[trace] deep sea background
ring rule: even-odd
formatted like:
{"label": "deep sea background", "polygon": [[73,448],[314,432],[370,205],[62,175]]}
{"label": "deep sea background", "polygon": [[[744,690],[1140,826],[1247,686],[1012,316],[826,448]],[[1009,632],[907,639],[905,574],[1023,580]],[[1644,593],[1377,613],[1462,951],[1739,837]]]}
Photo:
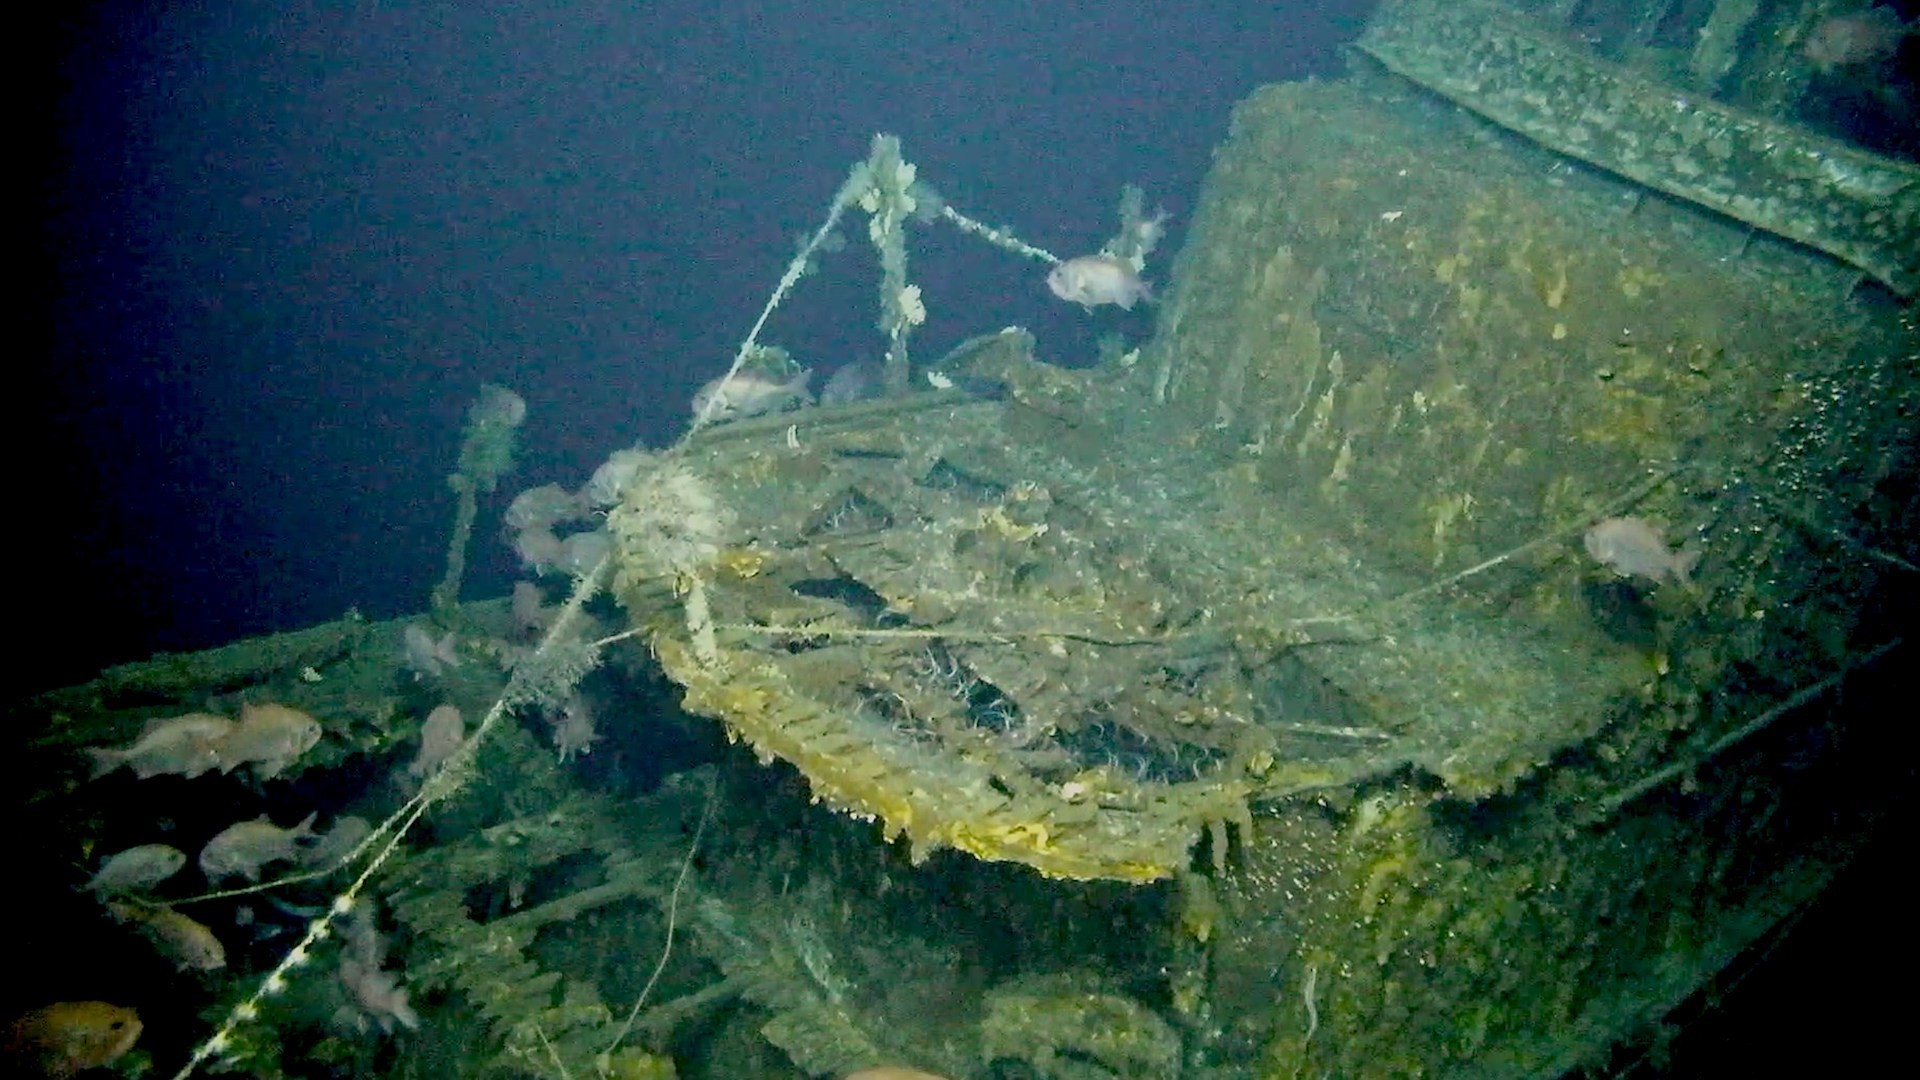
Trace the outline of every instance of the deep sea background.
{"label": "deep sea background", "polygon": [[[673,439],[695,388],[722,371],[790,256],[876,130],[898,134],[921,175],[960,209],[1067,255],[1092,249],[1111,233],[1120,185],[1136,182],[1175,215],[1162,267],[1178,244],[1233,103],[1263,82],[1338,76],[1371,2],[1171,4],[1146,0],[936,3],[547,0],[434,4],[408,0],[122,3],[42,9],[51,26],[20,32],[29,74],[27,271],[16,295],[25,341],[8,437],[19,625],[6,669],[10,693],[76,682],[104,665],[332,619],[352,607],[376,619],[421,609],[442,569],[462,414],[483,382],[506,384],[530,403],[520,468],[483,512],[465,595],[504,594],[514,566],[487,522],[517,489],[546,482],[577,486],[614,448]],[[1631,1075],[1768,1075],[1784,1048],[1842,1060],[1895,1039],[1905,1014],[1855,976],[1906,931],[1893,924],[1906,860],[1869,859],[1770,966],[1711,1013],[1668,1065]],[[912,270],[930,309],[918,356],[1011,323],[1034,329],[1049,360],[1085,364],[1103,330],[1145,336],[1152,316],[1087,315],[1046,295],[1041,269],[936,228],[917,233]],[[878,355],[871,254],[858,235],[778,316],[769,338],[824,369]]]}

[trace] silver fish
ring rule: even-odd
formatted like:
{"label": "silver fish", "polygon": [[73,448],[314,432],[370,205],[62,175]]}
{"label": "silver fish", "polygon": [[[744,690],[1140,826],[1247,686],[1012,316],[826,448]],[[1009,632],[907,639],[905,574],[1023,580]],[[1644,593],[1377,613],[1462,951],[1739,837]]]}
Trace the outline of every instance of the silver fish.
{"label": "silver fish", "polygon": [[1640,578],[1657,583],[1672,581],[1684,586],[1689,584],[1689,574],[1701,555],[1698,551],[1677,551],[1669,548],[1659,531],[1646,520],[1636,517],[1610,517],[1597,522],[1586,531],[1583,540],[1585,549],[1589,555],[1621,576]]}
{"label": "silver fish", "polygon": [[866,360],[845,363],[835,370],[820,393],[819,400],[822,406],[848,404],[882,397],[885,391],[884,371],[878,363]]}
{"label": "silver fish", "polygon": [[1054,266],[1047,276],[1048,289],[1058,298],[1080,304],[1088,309],[1105,304],[1114,304],[1128,311],[1139,301],[1152,299],[1151,289],[1131,263],[1108,255],[1088,255],[1065,260]]}
{"label": "silver fish", "polygon": [[86,885],[88,889],[105,893],[119,893],[145,890],[169,878],[184,866],[187,857],[176,848],[163,844],[146,844],[124,850],[108,857]]}
{"label": "silver fish", "polygon": [[1874,6],[1843,14],[1831,15],[1816,22],[1808,32],[1800,50],[1816,71],[1827,74],[1843,68],[1870,67],[1891,60],[1899,53],[1904,39],[1920,30],[1920,19],[1904,23],[1897,12],[1890,7]]}
{"label": "silver fish", "polygon": [[261,868],[272,862],[296,860],[303,851],[301,841],[313,838],[312,826],[317,814],[309,814],[301,823],[287,830],[276,826],[264,814],[256,820],[236,823],[213,837],[201,851],[197,862],[209,881],[216,883],[225,878],[239,876],[251,882],[258,880]]}
{"label": "silver fish", "polygon": [[805,369],[783,382],[757,372],[743,371],[711,380],[694,395],[691,409],[695,418],[704,416],[710,421],[751,417],[779,411],[793,404],[812,405],[812,396],[808,388],[812,373],[811,369]]}
{"label": "silver fish", "polygon": [[303,865],[332,868],[352,854],[372,832],[372,824],[365,819],[357,816],[345,816],[337,819],[329,832],[318,836],[312,846],[298,857]]}
{"label": "silver fish", "polygon": [[[580,493],[579,501],[592,508],[601,509],[618,504],[639,473],[651,464],[652,456],[648,452],[635,448],[615,450],[605,462],[597,468]],[[542,528],[554,522],[540,522]],[[555,521],[569,520],[556,517]]]}
{"label": "silver fish", "polygon": [[180,775],[191,779],[220,766],[219,745],[232,731],[233,721],[211,713],[193,713],[149,722],[138,740],[126,748],[92,748],[87,751],[93,760],[93,777],[99,777],[124,766],[131,768],[138,778],[145,779],[159,775]]}
{"label": "silver fish", "polygon": [[[403,631],[402,646],[403,660],[415,676],[439,677],[448,669],[460,667],[461,662],[458,637],[453,630],[436,639],[427,628],[417,623],[409,623]],[[547,554],[545,544],[558,548],[558,541],[547,529],[530,527],[516,533],[516,546],[524,554]],[[535,541],[539,541],[540,549],[535,551]]]}
{"label": "silver fish", "polygon": [[408,774],[417,779],[424,779],[437,773],[443,764],[460,749],[465,737],[463,719],[459,709],[451,704],[442,704],[431,711],[423,723],[421,733],[421,744],[415,759],[408,769]]}

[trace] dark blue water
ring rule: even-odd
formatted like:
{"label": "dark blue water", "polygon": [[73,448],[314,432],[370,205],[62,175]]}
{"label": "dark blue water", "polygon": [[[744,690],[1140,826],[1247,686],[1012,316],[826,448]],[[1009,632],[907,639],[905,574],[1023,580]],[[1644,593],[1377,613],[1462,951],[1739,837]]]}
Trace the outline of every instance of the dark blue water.
{"label": "dark blue water", "polygon": [[[1129,0],[1027,4],[606,2],[445,5],[363,0],[348,4],[110,3],[69,12],[65,37],[39,50],[52,80],[45,263],[37,268],[21,455],[30,575],[73,630],[40,643],[26,682],[45,686],[111,663],[334,618],[352,606],[375,617],[421,608],[442,565],[461,415],[482,382],[511,386],[531,403],[520,468],[499,497],[541,482],[577,485],[613,448],[677,434],[693,389],[722,370],[786,262],[876,130],[901,135],[907,158],[960,209],[1072,255],[1111,234],[1120,185],[1136,182],[1176,214],[1169,257],[1235,101],[1260,83],[1336,72],[1370,5],[1221,4],[1180,9]],[[1035,327],[1060,363],[1087,361],[1103,323],[1046,295],[1043,269],[935,229],[918,234],[913,270],[932,315],[916,343],[922,356],[1013,322]],[[814,365],[878,357],[872,256],[863,241],[811,280],[769,336]],[[500,595],[513,569],[486,516],[466,595]]]}

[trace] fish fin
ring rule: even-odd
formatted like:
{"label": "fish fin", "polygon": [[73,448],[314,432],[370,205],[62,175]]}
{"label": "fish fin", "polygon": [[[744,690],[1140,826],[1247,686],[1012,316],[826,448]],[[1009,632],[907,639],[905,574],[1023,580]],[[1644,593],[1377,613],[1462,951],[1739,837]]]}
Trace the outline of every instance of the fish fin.
{"label": "fish fin", "polygon": [[1691,577],[1693,571],[1705,553],[1697,547],[1689,547],[1676,553],[1673,564],[1673,572],[1676,582],[1682,586],[1690,589],[1694,586]]}

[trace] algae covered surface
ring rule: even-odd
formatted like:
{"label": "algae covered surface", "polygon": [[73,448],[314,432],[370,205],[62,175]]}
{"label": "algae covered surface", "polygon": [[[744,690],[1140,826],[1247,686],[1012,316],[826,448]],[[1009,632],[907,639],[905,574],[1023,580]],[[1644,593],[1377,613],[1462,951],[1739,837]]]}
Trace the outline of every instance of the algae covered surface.
{"label": "algae covered surface", "polygon": [[[1884,815],[1904,770],[1899,734],[1837,707],[1846,684],[1889,679],[1912,575],[1912,312],[1860,298],[1831,264],[1570,162],[1371,68],[1342,82],[1265,87],[1238,109],[1147,344],[1077,368],[1017,327],[983,335],[930,362],[906,357],[905,259],[890,264],[891,393],[873,400],[703,426],[670,452],[628,452],[580,534],[605,555],[508,603],[457,604],[457,572],[430,617],[329,626],[123,668],[16,710],[35,731],[36,860],[154,840],[157,815],[181,842],[254,815],[372,832],[250,889],[210,894],[191,879],[161,882],[126,911],[181,913],[226,942],[225,967],[188,977],[142,966],[139,978],[182,987],[173,1028],[218,1026],[197,1066],[263,1075],[638,1077],[836,1076],[890,1062],[955,1077],[1555,1076],[1656,1036],[1661,1017],[1817,894]],[[318,720],[321,741],[278,775],[86,779],[80,749],[133,741],[154,720],[266,701]],[[1595,522],[1628,517],[1675,544],[1691,572],[1652,581],[1620,577],[1583,540]],[[48,894],[64,929],[147,950],[137,930]],[[422,765],[425,719],[444,704],[462,712],[469,741]],[[895,203],[914,178],[889,143]]]}

